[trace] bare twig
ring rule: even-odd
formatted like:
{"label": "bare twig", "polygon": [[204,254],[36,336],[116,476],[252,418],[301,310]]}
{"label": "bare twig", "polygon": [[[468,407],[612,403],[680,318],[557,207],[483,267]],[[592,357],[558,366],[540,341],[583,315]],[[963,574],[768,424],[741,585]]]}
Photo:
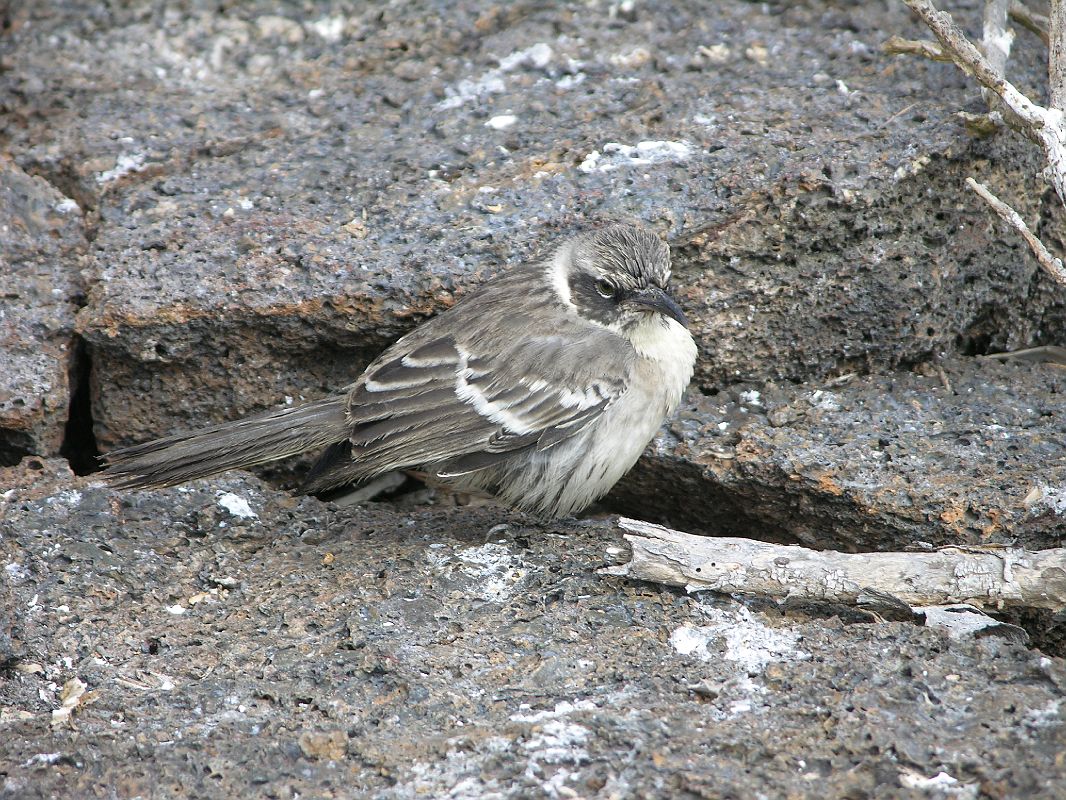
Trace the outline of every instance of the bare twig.
{"label": "bare twig", "polygon": [[940,11],[929,0],[904,0],[905,4],[917,14],[936,36],[944,50],[949,53],[959,68],[978,80],[981,84],[993,90],[1006,101],[1019,106],[1021,111],[1018,115],[1028,120],[1034,118],[1029,108],[1034,105],[1002,76],[966,37],[954,22],[950,14]]}
{"label": "bare twig", "polygon": [[986,0],[983,17],[982,48],[991,68],[1000,75],[1004,75],[1013,40],[1014,32],[1007,27],[1008,19],[1009,0]]}
{"label": "bare twig", "polygon": [[1062,121],[1061,113],[1066,107],[1066,4],[1061,0],[1052,0],[1050,6],[1049,31],[1049,75],[1050,105],[1051,109],[1059,111],[1059,122],[1061,127]]}
{"label": "bare twig", "polygon": [[[1066,123],[1058,107],[1044,108],[1034,103],[1005,78],[978,50],[955,24],[950,15],[937,9],[929,0],[903,0],[921,18],[935,35],[945,51],[951,55],[955,64],[966,73],[976,78],[981,85],[995,93],[1003,102],[1006,121],[1042,146],[1049,165],[1048,174],[1062,202],[1066,205]],[[1052,0],[1052,62],[1061,63],[1055,57],[1056,19],[1066,13],[1062,0]]]}
{"label": "bare twig", "polygon": [[1036,347],[1007,352],[992,353],[976,356],[980,359],[1006,361],[1015,361],[1033,363],[1047,363],[1066,367],[1066,347],[1051,345],[1044,345]]}
{"label": "bare twig", "polygon": [[1066,287],[1066,270],[1061,259],[1054,257],[1037,236],[1031,231],[1022,218],[1014,209],[994,195],[985,185],[971,178],[966,178],[967,185],[986,201],[1000,217],[1024,237],[1039,262],[1054,280]]}
{"label": "bare twig", "polygon": [[[1013,30],[1008,27],[1008,16],[1009,0],[985,0],[982,29],[981,49],[992,70],[1001,75],[1005,75],[1014,35]],[[982,88],[982,94],[990,110],[990,116],[994,119],[1001,117],[1002,113],[1001,108],[1002,102],[990,88]]]}
{"label": "bare twig", "polygon": [[1010,18],[1041,38],[1045,45],[1049,47],[1049,22],[1048,17],[1034,12],[1019,0],[1011,0],[1009,12]]}
{"label": "bare twig", "polygon": [[605,569],[601,572],[685,588],[689,591],[712,590],[725,593],[852,603],[870,590],[891,595],[914,607],[966,602],[984,608],[1020,607],[1059,610],[1066,608],[1066,548],[1032,551],[1008,547],[948,547],[934,552],[849,554],[765,543],[741,538],[712,538],[695,536],[637,520],[623,518],[618,521],[633,549],[630,563]]}
{"label": "bare twig", "polygon": [[948,54],[935,42],[923,40],[910,40],[893,34],[882,46],[882,52],[891,55],[916,55],[930,60],[942,62],[950,62],[954,59]]}

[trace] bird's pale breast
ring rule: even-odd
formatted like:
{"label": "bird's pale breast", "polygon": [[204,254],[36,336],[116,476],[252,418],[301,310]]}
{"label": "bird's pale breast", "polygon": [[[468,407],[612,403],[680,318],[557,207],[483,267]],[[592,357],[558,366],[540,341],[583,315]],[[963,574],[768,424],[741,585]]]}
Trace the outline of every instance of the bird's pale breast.
{"label": "bird's pale breast", "polygon": [[650,317],[644,329],[631,338],[638,355],[633,364],[626,391],[611,404],[596,423],[571,440],[549,450],[532,453],[530,460],[503,476],[498,491],[501,498],[514,504],[554,516],[562,516],[584,507],[608,492],[634,464],[667,417],[675,410],[692,376],[696,357],[696,348],[688,331],[676,321]]}

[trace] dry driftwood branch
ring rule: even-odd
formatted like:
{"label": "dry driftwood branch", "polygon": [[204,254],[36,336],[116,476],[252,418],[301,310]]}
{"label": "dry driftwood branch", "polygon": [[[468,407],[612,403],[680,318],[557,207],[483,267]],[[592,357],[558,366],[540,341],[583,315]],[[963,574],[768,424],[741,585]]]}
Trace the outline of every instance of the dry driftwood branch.
{"label": "dry driftwood branch", "polygon": [[930,29],[957,66],[999,97],[1003,103],[1005,121],[1041,145],[1049,166],[1047,173],[1061,201],[1066,205],[1066,125],[1061,104],[1066,98],[1066,65],[1062,62],[1066,53],[1066,5],[1060,0],[1053,0],[1050,27],[1049,73],[1051,80],[1051,108],[1045,108],[1034,103],[1005,78],[956,25],[950,15],[937,9],[929,0],[904,0],[905,4],[915,12]]}
{"label": "dry driftwood branch", "polygon": [[1004,547],[948,547],[934,552],[912,553],[907,552],[850,554],[779,545],[738,538],[712,538],[695,536],[637,520],[621,518],[618,523],[632,547],[632,559],[626,564],[601,570],[608,574],[682,587],[689,591],[712,590],[724,593],[851,603],[870,591],[890,594],[913,607],[965,603],[987,608],[1021,607],[1060,610],[1066,607],[1066,548],[1036,551]]}
{"label": "dry driftwood branch", "polygon": [[1019,233],[1023,236],[1041,265],[1047,271],[1049,275],[1061,285],[1066,286],[1066,272],[1062,260],[1052,255],[1040,239],[1031,231],[1022,218],[1013,208],[998,198],[983,184],[971,178],[966,178],[967,185],[986,201],[999,216]]}

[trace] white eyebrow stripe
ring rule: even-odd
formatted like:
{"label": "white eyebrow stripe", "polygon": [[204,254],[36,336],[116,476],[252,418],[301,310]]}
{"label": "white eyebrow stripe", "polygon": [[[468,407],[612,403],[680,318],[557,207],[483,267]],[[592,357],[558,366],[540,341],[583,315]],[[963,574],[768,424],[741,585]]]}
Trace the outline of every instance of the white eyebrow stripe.
{"label": "white eyebrow stripe", "polygon": [[563,245],[557,251],[546,267],[546,276],[550,285],[554,288],[557,297],[565,305],[572,309],[577,309],[572,299],[569,283],[569,270],[573,245]]}

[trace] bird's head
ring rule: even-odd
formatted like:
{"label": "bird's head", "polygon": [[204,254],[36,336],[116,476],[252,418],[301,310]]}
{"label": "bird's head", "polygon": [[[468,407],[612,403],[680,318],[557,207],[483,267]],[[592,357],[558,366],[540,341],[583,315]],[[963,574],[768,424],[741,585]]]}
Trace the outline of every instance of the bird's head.
{"label": "bird's head", "polygon": [[655,314],[665,325],[671,318],[687,328],[687,321],[681,309],[667,291],[671,274],[669,247],[659,238],[645,229],[632,225],[616,224],[579,237],[558,253],[549,273],[562,301],[573,306],[582,317],[626,335]]}

